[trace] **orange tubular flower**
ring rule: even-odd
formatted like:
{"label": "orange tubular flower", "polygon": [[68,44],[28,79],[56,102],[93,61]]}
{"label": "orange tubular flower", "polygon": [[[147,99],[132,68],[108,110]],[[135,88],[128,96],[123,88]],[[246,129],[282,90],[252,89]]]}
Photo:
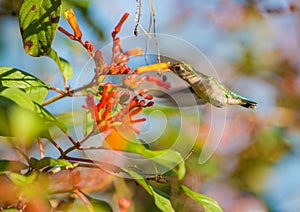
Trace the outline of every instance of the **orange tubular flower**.
{"label": "orange tubular flower", "polygon": [[147,72],[158,72],[156,71],[160,70],[163,72],[167,72],[171,70],[169,68],[170,62],[163,62],[161,63],[153,64],[145,66],[138,67],[135,71],[135,73],[140,74]]}
{"label": "orange tubular flower", "polygon": [[78,23],[76,19],[75,13],[74,13],[73,9],[67,9],[64,13],[65,16],[67,20],[74,32],[74,36],[79,40],[81,40],[82,34],[82,33],[79,27]]}
{"label": "orange tubular flower", "polygon": [[123,24],[125,22],[129,15],[130,14],[126,12],[125,14],[124,12],[124,14],[119,22],[112,33],[113,40],[115,40],[116,36],[120,31]]}

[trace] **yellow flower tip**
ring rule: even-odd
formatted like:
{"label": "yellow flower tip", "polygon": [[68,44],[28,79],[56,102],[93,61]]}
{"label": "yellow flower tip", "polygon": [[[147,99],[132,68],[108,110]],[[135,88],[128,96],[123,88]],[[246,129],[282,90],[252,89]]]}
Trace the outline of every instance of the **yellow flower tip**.
{"label": "yellow flower tip", "polygon": [[171,70],[169,68],[170,62],[162,62],[164,63],[150,64],[152,65],[138,67],[135,71],[135,72],[139,74],[147,72],[155,72],[160,70],[162,72],[167,72]]}
{"label": "yellow flower tip", "polygon": [[67,20],[74,32],[75,37],[79,39],[80,40],[82,36],[82,33],[79,27],[78,23],[76,19],[75,13],[74,13],[73,9],[67,9],[64,13],[65,16]]}

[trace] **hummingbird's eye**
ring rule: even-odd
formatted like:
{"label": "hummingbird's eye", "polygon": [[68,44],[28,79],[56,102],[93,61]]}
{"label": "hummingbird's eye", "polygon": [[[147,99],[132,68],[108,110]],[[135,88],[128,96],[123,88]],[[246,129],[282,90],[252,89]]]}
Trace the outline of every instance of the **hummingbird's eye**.
{"label": "hummingbird's eye", "polygon": [[178,72],[181,70],[181,66],[180,65],[176,65],[174,68],[175,71]]}

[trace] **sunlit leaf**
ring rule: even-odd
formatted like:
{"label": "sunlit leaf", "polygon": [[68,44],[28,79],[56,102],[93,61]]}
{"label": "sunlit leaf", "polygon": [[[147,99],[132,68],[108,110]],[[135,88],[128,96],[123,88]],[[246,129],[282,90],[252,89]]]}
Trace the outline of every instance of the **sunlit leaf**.
{"label": "sunlit leaf", "polygon": [[46,84],[42,81],[36,77],[30,74],[18,69],[10,67],[5,67],[1,66],[0,69],[0,91],[4,90],[4,89],[9,87],[22,89],[31,99],[32,100],[38,103],[40,103],[43,101],[47,94],[50,86]]}
{"label": "sunlit leaf", "polygon": [[209,197],[199,193],[193,191],[186,187],[187,186],[181,185],[180,188],[191,198],[201,204],[204,208],[206,212],[221,212],[223,211],[219,204],[213,199]]}
{"label": "sunlit leaf", "polygon": [[126,172],[138,183],[153,197],[155,204],[161,211],[166,211],[170,212],[175,211],[171,204],[170,200],[156,192],[147,182],[142,176],[135,172],[130,170],[124,169],[122,169]]}
{"label": "sunlit leaf", "polygon": [[19,21],[22,38],[25,51],[30,55],[36,57],[48,55],[51,50],[51,45],[55,35],[59,20],[60,16],[61,6],[61,0],[24,0],[19,12]]}
{"label": "sunlit leaf", "polygon": [[59,20],[60,16],[61,7],[61,0],[24,0],[19,12],[19,20],[21,33],[23,41],[24,48],[26,52],[30,55],[35,57],[44,56],[48,56],[54,60],[59,68],[65,81],[73,76],[73,71],[71,67],[67,61],[59,57],[57,53],[51,46],[53,40],[56,33]]}
{"label": "sunlit leaf", "polygon": [[60,58],[61,70],[63,75],[65,79],[70,79],[74,74],[73,70],[69,62],[66,60],[62,58]]}
{"label": "sunlit leaf", "polygon": [[37,173],[35,172],[33,172],[29,175],[25,175],[14,173],[10,173],[10,178],[13,183],[18,186],[25,186],[29,184],[30,184],[35,181],[37,177]]}

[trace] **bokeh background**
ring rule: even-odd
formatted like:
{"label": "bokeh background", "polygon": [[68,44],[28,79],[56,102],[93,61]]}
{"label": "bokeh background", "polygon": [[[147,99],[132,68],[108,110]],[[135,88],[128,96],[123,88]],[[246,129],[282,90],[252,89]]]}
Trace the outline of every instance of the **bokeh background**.
{"label": "bokeh background", "polygon": [[[238,107],[228,107],[226,124],[220,144],[210,159],[204,164],[197,163],[212,123],[206,117],[209,106],[200,106],[201,120],[195,120],[190,116],[191,129],[200,131],[195,142],[194,151],[187,161],[188,171],[185,181],[193,190],[204,193],[216,199],[226,211],[300,211],[300,150],[300,79],[299,75],[300,59],[300,3],[295,0],[200,0],[187,1],[171,0],[160,1],[152,0],[156,15],[157,32],[178,37],[189,42],[205,54],[216,70],[221,81],[234,90],[258,102],[257,110],[251,111]],[[110,0],[73,1],[67,0],[64,4],[64,9],[72,7],[77,15],[83,34],[83,39],[87,39],[99,49],[112,41],[110,34],[124,12],[129,12],[130,16],[122,28],[120,37],[132,36],[135,25],[134,18],[137,4],[135,0]],[[22,47],[22,41],[19,30],[17,17],[13,16],[19,2],[0,0],[0,65],[16,67],[34,74],[53,86],[62,87],[61,79],[55,63],[47,58],[33,58],[26,54]],[[89,59],[88,53],[61,33],[57,33],[53,46],[61,56],[69,60],[77,75],[69,81],[69,85],[76,84],[77,77]],[[71,108],[71,100],[59,102],[47,108],[52,112],[58,114],[65,119]],[[177,124],[173,124],[153,147],[158,149],[160,145],[168,146],[168,142],[172,145],[172,134],[176,131]],[[144,27],[148,29],[150,14],[149,0],[143,0],[141,22]],[[137,197],[143,204],[136,204],[136,209],[154,210],[152,203],[145,202],[143,193]],[[134,197],[136,187],[119,184],[120,188],[130,189]],[[68,28],[66,20],[62,18],[59,22],[61,26]],[[182,197],[174,192],[173,202]],[[175,111],[164,111],[172,117]]]}

